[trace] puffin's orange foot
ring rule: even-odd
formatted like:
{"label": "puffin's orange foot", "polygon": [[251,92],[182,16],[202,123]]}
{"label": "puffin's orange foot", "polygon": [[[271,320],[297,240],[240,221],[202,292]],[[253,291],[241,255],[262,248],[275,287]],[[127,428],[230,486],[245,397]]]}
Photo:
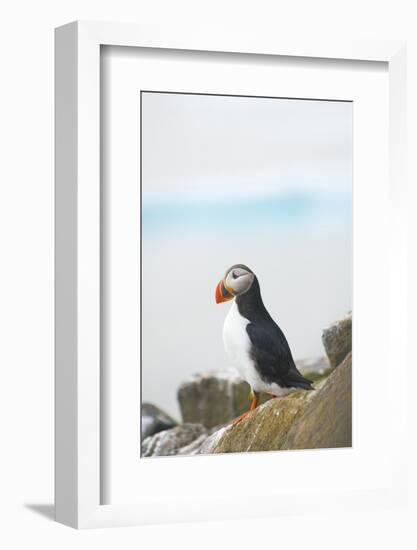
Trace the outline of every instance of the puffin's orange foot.
{"label": "puffin's orange foot", "polygon": [[251,411],[247,411],[238,417],[232,422],[232,426],[234,426],[238,424],[244,420],[244,419],[248,417]]}
{"label": "puffin's orange foot", "polygon": [[242,421],[256,408],[258,400],[258,393],[252,390],[250,395],[252,400],[248,411],[244,413],[233,421],[232,425],[234,426],[238,424]]}

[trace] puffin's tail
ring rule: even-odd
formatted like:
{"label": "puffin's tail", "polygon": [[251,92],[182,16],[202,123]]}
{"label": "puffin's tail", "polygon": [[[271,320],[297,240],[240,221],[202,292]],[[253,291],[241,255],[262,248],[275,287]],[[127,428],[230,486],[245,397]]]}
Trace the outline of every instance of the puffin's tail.
{"label": "puffin's tail", "polygon": [[286,376],[286,380],[290,387],[299,388],[307,390],[314,390],[314,388],[311,381],[304,377],[302,375],[295,366],[290,370]]}

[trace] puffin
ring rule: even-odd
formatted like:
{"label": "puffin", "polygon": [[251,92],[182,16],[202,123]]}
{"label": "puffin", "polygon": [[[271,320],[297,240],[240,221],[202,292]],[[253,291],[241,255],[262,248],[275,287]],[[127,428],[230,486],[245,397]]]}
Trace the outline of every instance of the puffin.
{"label": "puffin", "polygon": [[260,393],[266,393],[274,397],[281,397],[294,390],[299,389],[309,390],[313,389],[311,381],[302,376],[295,365],[289,345],[283,332],[268,312],[262,300],[259,281],[254,272],[244,264],[235,264],[227,270],[224,276],[216,286],[215,295],[215,300],[217,304],[233,300],[231,307],[225,319],[223,329],[223,340],[226,353],[234,367],[238,370],[241,376],[249,383],[251,390],[250,394],[251,402],[249,410],[233,421],[235,426],[246,418],[257,406]]}

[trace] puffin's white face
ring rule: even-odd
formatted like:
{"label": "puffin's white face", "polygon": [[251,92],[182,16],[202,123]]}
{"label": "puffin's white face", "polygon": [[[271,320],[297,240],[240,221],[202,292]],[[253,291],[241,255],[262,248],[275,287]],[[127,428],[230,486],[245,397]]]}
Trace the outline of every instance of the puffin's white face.
{"label": "puffin's white face", "polygon": [[237,264],[228,269],[224,277],[217,285],[215,295],[216,303],[221,303],[232,299],[248,291],[252,284],[255,277],[254,273],[246,266],[242,264]]}

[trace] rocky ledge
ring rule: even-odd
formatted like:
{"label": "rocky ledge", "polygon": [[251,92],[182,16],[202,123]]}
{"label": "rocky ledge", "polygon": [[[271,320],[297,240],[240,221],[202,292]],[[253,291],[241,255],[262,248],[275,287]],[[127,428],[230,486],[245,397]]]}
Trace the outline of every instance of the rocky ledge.
{"label": "rocky ledge", "polygon": [[249,386],[233,371],[214,371],[196,376],[180,386],[178,396],[183,420],[183,424],[161,431],[144,439],[142,443],[142,456],[186,455],[319,448],[350,447],[352,442],[352,414],[351,407],[352,385],[352,358],[351,349],[352,319],[351,314],[323,331],[323,342],[327,357],[312,361],[297,362],[298,367],[306,376],[315,381],[313,391],[296,391],[285,397],[266,400],[241,423],[233,427],[230,421],[249,408]]}
{"label": "rocky ledge", "polygon": [[345,447],[350,447],[352,439],[351,412],[351,353],[327,379],[316,384],[315,391],[305,392],[296,392],[285,397],[273,399],[259,407],[237,426],[230,425],[219,430],[205,440],[199,452],[203,454],[257,451]]}
{"label": "rocky ledge", "polygon": [[[214,370],[195,375],[181,385],[178,391],[178,398],[183,422],[198,423],[209,429],[229,422],[248,410],[250,403],[250,388],[247,382],[241,378],[233,368],[223,370]],[[297,366],[301,372],[311,380],[316,381],[328,375],[331,369],[327,356],[318,359],[297,361]],[[271,398],[266,394],[260,394],[260,404],[264,403]]]}

